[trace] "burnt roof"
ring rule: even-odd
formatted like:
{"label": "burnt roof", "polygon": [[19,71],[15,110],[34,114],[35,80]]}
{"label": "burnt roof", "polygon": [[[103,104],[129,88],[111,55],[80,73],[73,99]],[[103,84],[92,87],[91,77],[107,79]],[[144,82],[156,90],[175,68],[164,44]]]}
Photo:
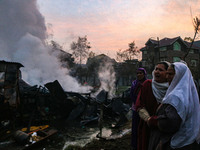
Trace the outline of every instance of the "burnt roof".
{"label": "burnt roof", "polygon": [[4,60],[0,60],[0,65],[1,63],[4,64],[12,64],[17,65],[20,69],[20,67],[24,67],[21,63],[15,62],[9,62]]}

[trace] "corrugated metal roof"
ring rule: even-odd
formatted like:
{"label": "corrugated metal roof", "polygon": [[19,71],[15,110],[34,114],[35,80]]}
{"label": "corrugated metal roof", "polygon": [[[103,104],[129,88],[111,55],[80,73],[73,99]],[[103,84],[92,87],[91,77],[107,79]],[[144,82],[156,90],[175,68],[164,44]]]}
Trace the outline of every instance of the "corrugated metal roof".
{"label": "corrugated metal roof", "polygon": [[7,64],[14,64],[18,65],[19,69],[21,67],[25,67],[20,63],[16,62],[9,62],[4,60],[0,60],[0,63]]}

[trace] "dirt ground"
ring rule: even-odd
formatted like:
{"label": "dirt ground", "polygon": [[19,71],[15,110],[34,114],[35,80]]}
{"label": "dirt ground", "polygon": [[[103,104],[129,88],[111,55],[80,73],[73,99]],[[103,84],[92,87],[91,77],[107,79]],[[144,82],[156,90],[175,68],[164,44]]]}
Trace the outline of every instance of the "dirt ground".
{"label": "dirt ground", "polygon": [[[87,144],[83,147],[81,147],[73,145],[66,147],[68,148],[63,149],[68,136],[68,130],[61,130],[55,135],[48,140],[43,143],[40,144],[42,145],[38,145],[31,149],[38,150],[130,150],[131,148],[131,121],[129,121],[122,125],[121,127],[115,128],[114,129],[111,136],[96,139],[96,138]],[[21,146],[20,146],[16,143],[12,143],[14,144],[3,145],[0,145],[0,149],[3,150],[21,150],[25,147]],[[80,131],[83,132],[88,131],[81,129],[77,130],[75,127],[76,130],[73,131],[78,132]]]}
{"label": "dirt ground", "polygon": [[[64,150],[131,150],[131,132],[130,132],[126,134],[120,138],[112,139],[104,139],[94,140],[91,142],[87,144],[83,147],[82,148],[80,147],[73,147],[75,146],[69,147],[66,149]],[[131,122],[129,122],[127,123],[122,127],[118,129],[120,130],[129,129],[131,129]]]}
{"label": "dirt ground", "polygon": [[83,148],[80,150],[130,150],[131,148],[131,134],[128,134],[126,135],[121,138],[113,140],[96,140],[90,143],[89,143]]}

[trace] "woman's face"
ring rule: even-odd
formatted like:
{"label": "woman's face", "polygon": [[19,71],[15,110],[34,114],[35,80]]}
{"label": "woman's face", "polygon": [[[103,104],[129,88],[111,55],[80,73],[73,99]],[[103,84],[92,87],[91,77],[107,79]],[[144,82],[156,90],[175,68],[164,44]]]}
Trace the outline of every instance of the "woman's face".
{"label": "woman's face", "polygon": [[169,86],[170,85],[174,77],[175,73],[175,69],[171,66],[169,67],[168,68],[166,76],[167,80],[169,82]]}
{"label": "woman's face", "polygon": [[162,83],[167,82],[166,75],[167,70],[165,68],[164,64],[157,64],[154,70],[154,80],[159,83]]}
{"label": "woman's face", "polygon": [[139,81],[144,79],[144,75],[143,71],[138,70],[137,73],[137,78]]}

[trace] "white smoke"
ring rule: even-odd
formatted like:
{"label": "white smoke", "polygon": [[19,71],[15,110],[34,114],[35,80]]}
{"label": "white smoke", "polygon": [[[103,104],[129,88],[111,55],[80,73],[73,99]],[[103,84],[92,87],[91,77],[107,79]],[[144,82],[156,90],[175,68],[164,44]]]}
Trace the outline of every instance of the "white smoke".
{"label": "white smoke", "polygon": [[38,10],[36,0],[1,0],[0,3],[0,53],[1,51],[0,59],[3,60],[21,63],[25,67],[21,68],[22,74],[22,78],[27,82],[32,85],[39,84],[39,85],[54,81],[54,80],[58,80],[59,82],[66,91],[85,92],[90,88],[86,87],[82,87],[73,77],[69,76],[67,69],[61,68],[58,59],[54,56],[50,55],[50,49],[44,44],[47,37],[46,27],[45,24],[45,20]]}
{"label": "white smoke", "polygon": [[113,66],[114,65],[110,62],[105,62],[107,63],[101,64],[101,65],[98,72],[99,79],[101,84],[99,85],[101,85],[99,91],[104,90],[108,92],[108,96],[109,98],[113,98],[115,94],[114,95],[115,91],[115,83],[116,79],[115,72]]}

